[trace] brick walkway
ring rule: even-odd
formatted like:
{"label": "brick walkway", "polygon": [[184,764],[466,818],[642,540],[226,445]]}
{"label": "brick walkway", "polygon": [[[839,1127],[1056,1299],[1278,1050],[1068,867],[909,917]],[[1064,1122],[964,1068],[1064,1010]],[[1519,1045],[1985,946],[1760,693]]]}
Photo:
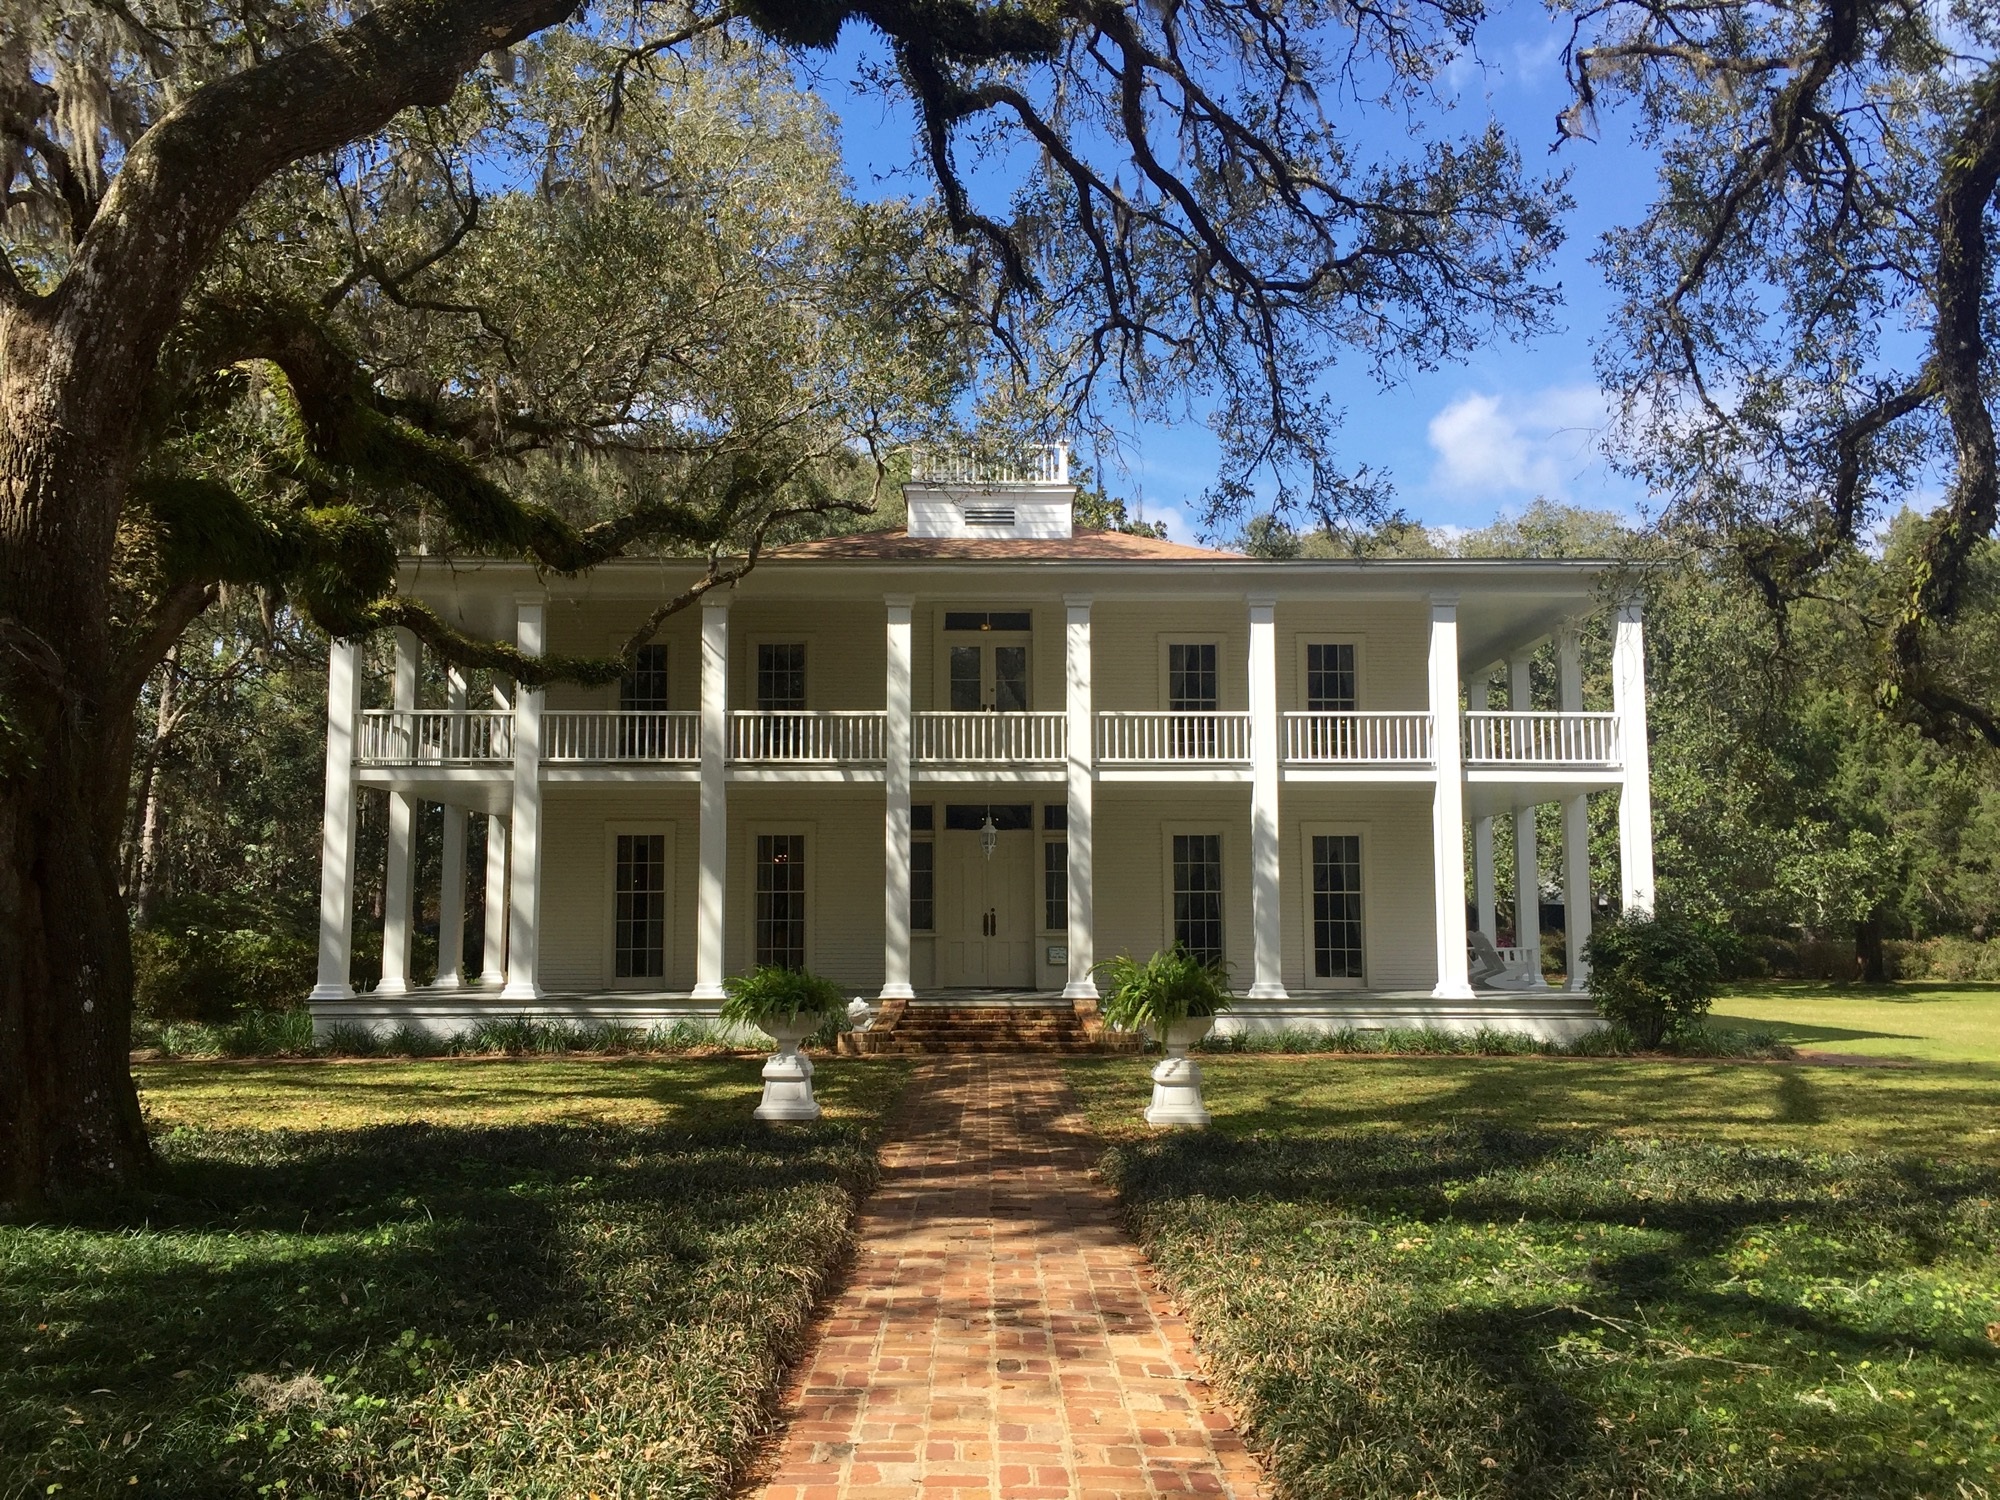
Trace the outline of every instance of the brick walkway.
{"label": "brick walkway", "polygon": [[1205,1407],[1187,1328],[1152,1288],[1142,1259],[1115,1221],[1108,1192],[1089,1178],[1090,1147],[1054,1057],[1000,1055],[942,1059],[923,1064],[897,1134],[885,1152],[883,1183],[864,1211],[853,1278],[828,1315],[819,1345],[787,1393],[789,1427],[762,1500],[866,1500],[938,1495],[954,1500],[1114,1500],[1163,1495],[1263,1496],[1258,1469],[1223,1416]]}

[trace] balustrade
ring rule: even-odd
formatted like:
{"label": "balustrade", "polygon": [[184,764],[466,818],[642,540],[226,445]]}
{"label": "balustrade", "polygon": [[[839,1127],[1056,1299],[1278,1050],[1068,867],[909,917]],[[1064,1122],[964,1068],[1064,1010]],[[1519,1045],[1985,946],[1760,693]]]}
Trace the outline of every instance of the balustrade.
{"label": "balustrade", "polygon": [[919,763],[982,764],[1059,764],[1066,758],[1066,714],[1059,712],[979,712],[924,712],[914,715],[913,758]]}
{"label": "balustrade", "polygon": [[696,762],[699,757],[699,713],[683,711],[560,710],[544,712],[542,758],[549,762]]}
{"label": "balustrade", "polygon": [[1619,722],[1616,713],[1506,712],[1477,711],[1465,714],[1465,757],[1468,764],[1495,765],[1616,765],[1619,759]]}
{"label": "balustrade", "polygon": [[473,764],[510,761],[512,756],[512,712],[507,710],[364,710],[359,718],[355,760],[360,764],[389,765]]}
{"label": "balustrade", "polygon": [[1316,711],[1285,714],[1285,760],[1292,765],[1387,764],[1428,765],[1433,761],[1432,718],[1428,712],[1338,712]]}
{"label": "balustrade", "polygon": [[1247,712],[1103,712],[1099,714],[1098,760],[1105,764],[1247,764],[1251,756],[1251,718]]}
{"label": "balustrade", "polygon": [[838,711],[736,711],[732,715],[731,759],[753,763],[878,764],[885,760],[886,714],[878,710]]}

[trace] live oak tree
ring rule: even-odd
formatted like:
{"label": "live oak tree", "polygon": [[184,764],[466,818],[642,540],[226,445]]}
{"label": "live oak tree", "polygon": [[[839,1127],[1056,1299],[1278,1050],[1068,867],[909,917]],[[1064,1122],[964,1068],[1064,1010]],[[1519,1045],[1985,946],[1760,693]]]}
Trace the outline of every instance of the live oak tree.
{"label": "live oak tree", "polygon": [[[1260,473],[1330,516],[1370,502],[1332,456],[1333,413],[1313,380],[1343,350],[1393,371],[1538,322],[1551,295],[1532,281],[1561,199],[1523,176],[1499,133],[1432,140],[1420,121],[1432,74],[1471,39],[1477,0],[1386,7],[1210,0],[1143,9],[1101,0],[761,0],[588,12],[571,0],[390,0],[367,9],[286,0],[7,0],[0,12],[0,155],[8,250],[0,303],[0,1175],[11,1198],[135,1172],[149,1157],[128,1068],[130,966],[116,858],[138,688],[222,582],[280,593],[330,633],[412,628],[447,658],[538,680],[613,673],[617,662],[519,660],[502,644],[462,638],[396,591],[395,550],[411,543],[521,557],[563,574],[642,547],[707,557],[707,575],[663,612],[741,573],[772,528],[868,502],[889,449],[938,415],[1008,408],[1050,425],[1112,400],[1157,413],[1205,389],[1238,493]],[[731,245],[716,228],[719,257],[786,258],[801,271],[768,317],[646,251],[655,219],[699,223],[715,181],[676,185],[657,138],[694,92],[687,63],[827,49],[851,21],[884,38],[952,244],[940,248],[917,211],[869,213],[817,196],[791,206],[788,237]],[[1339,128],[1344,113],[1396,111],[1399,154],[1377,155]],[[760,376],[810,358],[832,375],[804,402]],[[547,319],[502,313],[546,296]],[[488,182],[494,160],[526,178]]]}
{"label": "live oak tree", "polygon": [[1935,736],[1971,733],[2000,746],[2000,706],[1963,667],[1964,650],[1954,642],[2000,502],[1994,419],[1996,295],[1992,242],[2000,157],[2000,11],[1962,0],[1582,0],[1566,57],[1576,98],[1557,123],[1564,138],[1595,135],[1602,102],[1635,101],[1645,141],[1661,151],[1662,192],[1643,220],[1608,236],[1601,258],[1622,305],[1598,366],[1621,405],[1620,454],[1665,502],[1667,528],[1696,543],[1718,543],[1784,622],[1790,606],[1821,591],[1887,519],[1934,487],[1939,502],[1897,550],[1898,585],[1871,615],[1865,640],[1882,708]]}

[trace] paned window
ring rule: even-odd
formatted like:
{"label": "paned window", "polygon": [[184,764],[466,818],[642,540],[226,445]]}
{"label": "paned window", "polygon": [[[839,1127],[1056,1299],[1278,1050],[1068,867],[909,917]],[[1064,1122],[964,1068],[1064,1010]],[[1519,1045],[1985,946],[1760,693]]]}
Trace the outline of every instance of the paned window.
{"label": "paned window", "polygon": [[619,706],[623,712],[644,712],[663,711],[668,708],[668,647],[663,644],[650,644],[640,648],[631,667],[620,681]]}
{"label": "paned window", "polygon": [[1353,712],[1357,707],[1355,649],[1352,643],[1308,643],[1306,650],[1306,709],[1313,712]]}
{"label": "paned window", "polygon": [[933,931],[935,923],[935,844],[929,840],[912,841],[910,849],[910,924],[913,931]]}
{"label": "paned window", "polygon": [[1032,618],[1028,611],[1008,612],[980,612],[946,611],[944,629],[949,632],[968,631],[990,631],[1027,632],[1032,628]]}
{"label": "paned window", "polygon": [[949,678],[950,707],[953,712],[975,712],[982,708],[982,649],[977,646],[954,646],[949,649]]}
{"label": "paned window", "polygon": [[805,836],[795,835],[758,835],[756,842],[755,938],[757,965],[804,969],[806,929]]}
{"label": "paned window", "polygon": [[946,804],[946,830],[976,832],[982,829],[988,816],[992,818],[996,831],[1019,831],[1033,828],[1033,804]]}
{"label": "paned window", "polygon": [[1050,840],[1044,842],[1044,913],[1043,928],[1048,931],[1064,931],[1067,926],[1067,896],[1068,886],[1066,841]]}
{"label": "paned window", "polygon": [[1001,712],[1025,712],[1028,704],[1028,652],[1026,646],[996,646],[994,650],[994,708]]}
{"label": "paned window", "polygon": [[1364,978],[1362,939],[1360,838],[1356,835],[1314,835],[1311,840],[1314,973],[1321,978]]}
{"label": "paned window", "polygon": [[1174,942],[1203,963],[1220,963],[1223,957],[1221,844],[1220,834],[1174,834],[1172,840]]}
{"label": "paned window", "polygon": [[757,648],[756,708],[768,711],[803,710],[806,706],[806,648],[804,643],[762,643]]}
{"label": "paned window", "polygon": [[1063,831],[1067,829],[1067,813],[1068,809],[1066,804],[1046,804],[1043,809],[1043,828],[1048,831]]}
{"label": "paned window", "polygon": [[615,843],[614,971],[618,978],[657,978],[663,976],[665,912],[665,838],[663,834],[619,834]]}
{"label": "paned window", "polygon": [[1217,668],[1217,646],[1213,643],[1175,643],[1168,646],[1168,709],[1179,712],[1215,712],[1219,707]]}

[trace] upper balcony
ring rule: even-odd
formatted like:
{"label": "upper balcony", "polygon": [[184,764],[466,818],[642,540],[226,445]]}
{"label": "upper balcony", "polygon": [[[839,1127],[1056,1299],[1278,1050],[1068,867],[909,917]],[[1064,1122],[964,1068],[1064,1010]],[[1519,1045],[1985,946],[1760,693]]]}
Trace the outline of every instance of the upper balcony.
{"label": "upper balcony", "polygon": [[[1106,711],[1096,714],[1095,764],[1111,777],[1234,779],[1248,774],[1253,758],[1253,717],[1245,712]],[[1289,712],[1280,717],[1280,765],[1299,779],[1421,779],[1435,772],[1434,723],[1428,712]],[[916,712],[911,717],[911,760],[919,779],[948,780],[999,774],[1055,775],[1068,763],[1068,716],[1061,712]],[[883,710],[787,711],[735,710],[728,717],[726,763],[778,779],[792,773],[879,773],[888,752],[888,721]],[[1478,712],[1463,715],[1462,753],[1465,769],[1484,773],[1614,772],[1620,767],[1620,725],[1614,713]],[[540,759],[545,767],[692,770],[701,762],[699,713],[552,709],[542,714]],[[372,768],[497,768],[514,760],[513,714],[508,710],[365,710],[358,725],[356,764]]]}

